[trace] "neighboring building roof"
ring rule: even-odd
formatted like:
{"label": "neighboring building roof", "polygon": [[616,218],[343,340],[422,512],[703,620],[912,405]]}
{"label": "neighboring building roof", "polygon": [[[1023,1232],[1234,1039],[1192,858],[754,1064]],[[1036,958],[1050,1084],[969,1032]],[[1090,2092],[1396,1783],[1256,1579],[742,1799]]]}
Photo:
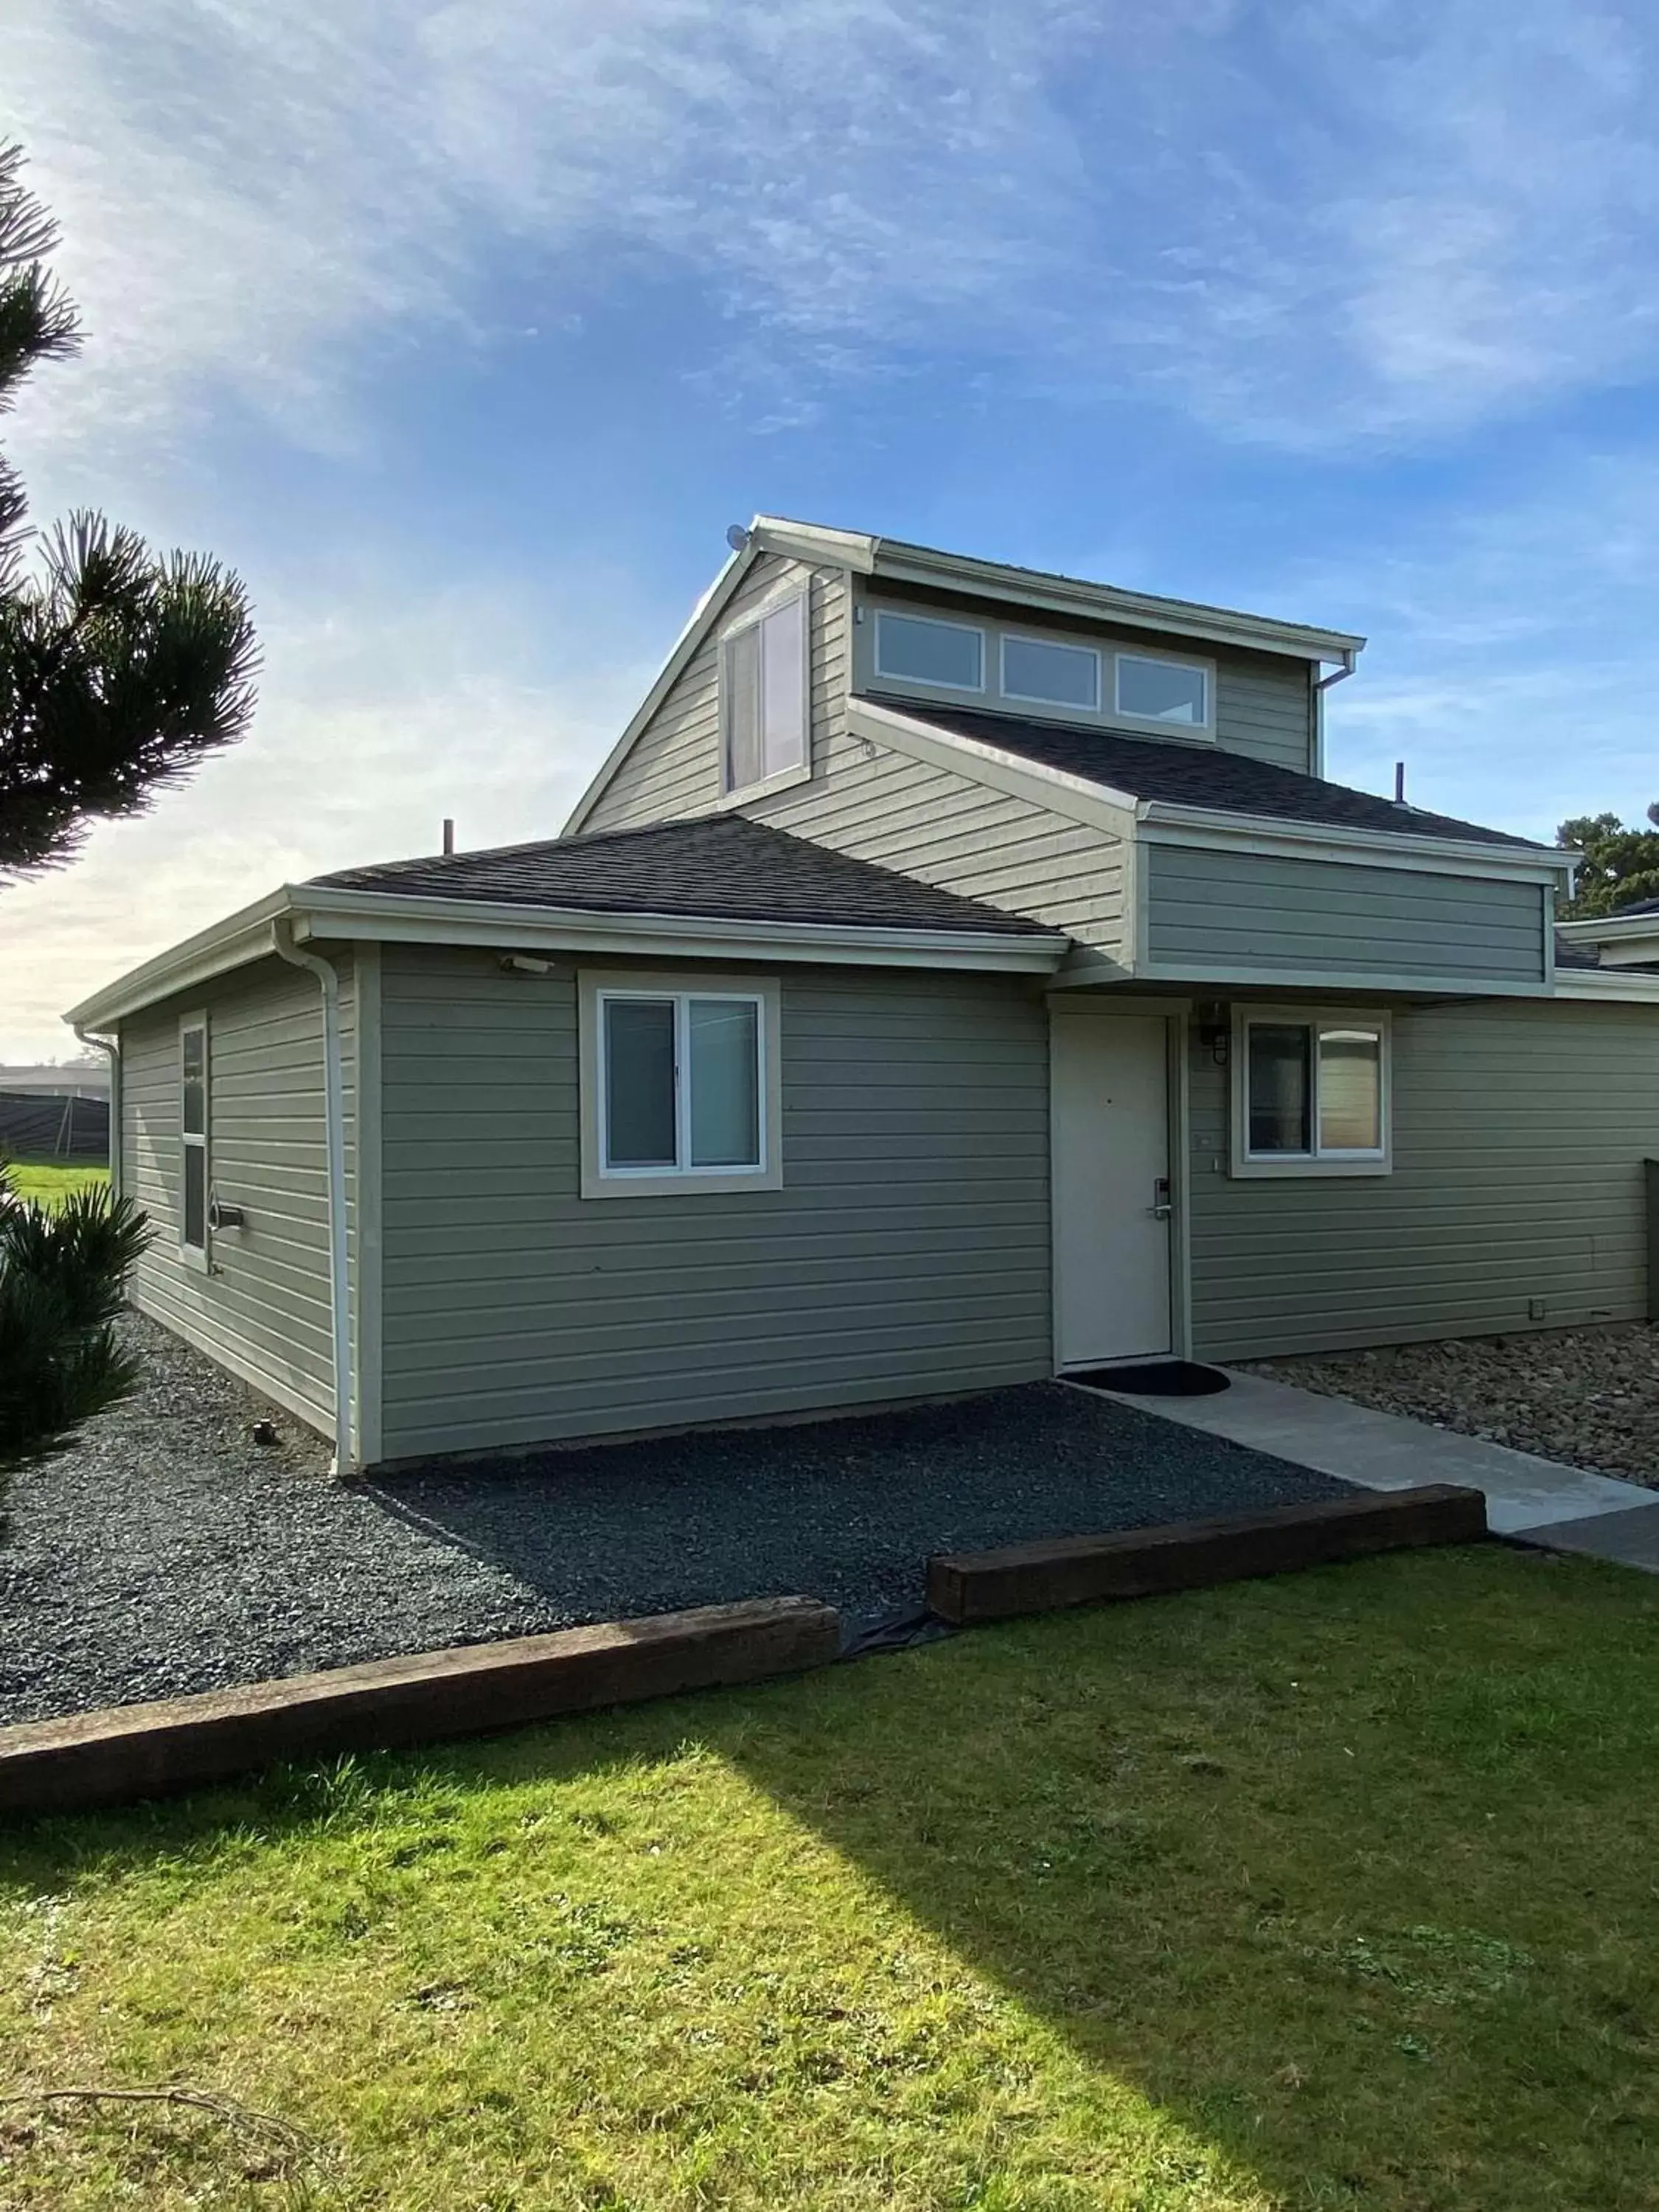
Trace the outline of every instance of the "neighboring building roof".
{"label": "neighboring building roof", "polygon": [[1014,935],[1048,935],[1044,925],[918,882],[869,861],[852,859],[735,814],[720,814],[665,824],[349,869],[313,879],[300,890],[364,890],[391,896],[475,901],[597,912]]}
{"label": "neighboring building roof", "polygon": [[1131,736],[1107,730],[872,694],[869,700],[919,721],[1139,799],[1168,802],[1223,812],[1410,836],[1442,838],[1538,851],[1532,841],[1391,801],[1217,746]]}
{"label": "neighboring building roof", "polygon": [[1601,964],[1597,952],[1593,949],[1571,940],[1559,929],[1555,932],[1555,963],[1558,968],[1591,969],[1598,969]]}
{"label": "neighboring building roof", "polygon": [[0,1066],[0,1092],[44,1094],[57,1097],[72,1096],[87,1098],[108,1098],[111,1083],[106,1060],[95,1062],[70,1062]]}
{"label": "neighboring building roof", "polygon": [[1639,916],[1659,916],[1659,896],[1640,901],[1616,908],[1610,915],[1598,918],[1605,920],[1621,920]]}

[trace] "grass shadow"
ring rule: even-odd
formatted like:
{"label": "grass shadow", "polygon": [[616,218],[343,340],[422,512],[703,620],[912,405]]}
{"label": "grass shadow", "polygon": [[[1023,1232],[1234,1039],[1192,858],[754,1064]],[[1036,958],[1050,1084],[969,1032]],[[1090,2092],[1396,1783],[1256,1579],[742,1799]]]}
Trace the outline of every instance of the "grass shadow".
{"label": "grass shadow", "polygon": [[[457,1861],[513,1806],[562,1808],[565,1916],[577,1867],[611,1914],[558,1939],[592,1948],[655,1893],[617,1791],[642,1775],[647,1832],[672,1835],[688,1745],[785,1815],[794,1845],[758,1828],[686,1826],[682,1840],[714,1960],[671,1967],[690,1981],[682,2036],[726,2031],[731,1988],[833,1982],[842,1951],[911,1956],[921,1995],[945,1955],[995,1989],[1069,2066],[994,2087],[1028,2133],[1063,2099],[1076,2108],[1073,2147],[1095,2141],[1092,2183],[1064,2166],[1010,2185],[993,2156],[977,2184],[924,2188],[896,2153],[890,2202],[994,2208],[1266,2206],[1508,2212],[1659,2206],[1659,1918],[1653,1871],[1659,1843],[1659,1587],[1643,1577],[1492,1547],[1397,1557],[1178,1598],[1022,1623],[766,1688],[683,1699],[426,1754],[286,1775],[110,1820],[51,1823],[14,1839],[9,1868],[27,1885],[69,1891],[154,1861],[184,1869],[245,1836],[252,1856],[325,1831],[361,1839],[412,1808]],[[698,2067],[731,2106],[750,2160],[775,2076],[749,2052],[735,2074],[687,2046],[657,2052],[670,2134]],[[1111,2175],[1125,2094],[1168,2131],[1146,2169]],[[975,2071],[1008,2062],[968,2039],[967,2078],[946,2084],[933,2126],[991,2087]],[[752,2202],[878,2203],[797,2177],[757,2187]],[[629,2205],[752,2201],[741,2165],[712,2193],[616,2194]],[[908,2143],[897,2069],[872,2089],[872,2126]],[[828,2071],[792,2092],[809,2115],[841,2092]],[[1194,2144],[1237,2179],[1231,2193],[1207,2194]],[[659,1902],[656,1938],[670,1962],[688,1947]],[[949,2073],[948,2048],[878,2063]],[[850,1886],[833,1925],[811,1921],[830,1887]],[[830,2067],[845,2023],[823,2030],[814,2062]],[[455,1872],[458,1900],[477,1889],[483,1858]]]}

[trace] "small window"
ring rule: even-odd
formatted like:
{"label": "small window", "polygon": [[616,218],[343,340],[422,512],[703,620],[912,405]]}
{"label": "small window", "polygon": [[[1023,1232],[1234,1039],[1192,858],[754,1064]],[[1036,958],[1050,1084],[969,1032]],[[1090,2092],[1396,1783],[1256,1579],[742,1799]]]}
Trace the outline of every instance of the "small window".
{"label": "small window", "polygon": [[806,598],[799,592],[743,628],[728,633],[722,643],[722,685],[726,791],[733,793],[808,767],[809,721]]}
{"label": "small window", "polygon": [[584,1193],[590,1196],[716,1185],[724,1189],[777,1187],[776,1167],[775,986],[726,989],[620,988],[590,979],[583,984],[592,1010],[584,1019],[593,1067],[591,1132],[584,1145]]}
{"label": "small window", "polygon": [[1202,665],[1121,653],[1115,656],[1115,713],[1128,719],[1178,727],[1207,729],[1210,723],[1210,672]]}
{"label": "small window", "polygon": [[1389,1018],[1310,1015],[1275,1011],[1243,1013],[1237,1024],[1235,1173],[1381,1172],[1389,1167]]}
{"label": "small window", "polygon": [[1101,672],[1100,655],[1092,649],[1006,634],[1001,641],[1001,690],[1006,697],[1097,712],[1100,705]]}
{"label": "small window", "polygon": [[876,674],[907,682],[977,692],[984,690],[984,633],[975,626],[897,613],[883,608],[877,613]]}
{"label": "small window", "polygon": [[208,1246],[209,1138],[209,1058],[205,1021],[198,1018],[184,1024],[179,1031],[180,1244],[186,1259],[205,1266]]}

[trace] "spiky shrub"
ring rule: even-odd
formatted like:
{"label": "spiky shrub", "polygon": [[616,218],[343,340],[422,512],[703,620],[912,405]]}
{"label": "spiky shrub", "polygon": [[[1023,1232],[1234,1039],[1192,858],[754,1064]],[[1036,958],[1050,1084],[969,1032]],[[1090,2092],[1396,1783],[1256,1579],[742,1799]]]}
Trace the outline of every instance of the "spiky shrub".
{"label": "spiky shrub", "polygon": [[82,1424],[131,1392],[138,1378],[138,1362],[118,1343],[113,1326],[122,1307],[125,1280],[154,1233],[131,1202],[100,1189],[76,1193],[53,1212],[19,1199],[0,1164],[0,1469],[61,1447]]}

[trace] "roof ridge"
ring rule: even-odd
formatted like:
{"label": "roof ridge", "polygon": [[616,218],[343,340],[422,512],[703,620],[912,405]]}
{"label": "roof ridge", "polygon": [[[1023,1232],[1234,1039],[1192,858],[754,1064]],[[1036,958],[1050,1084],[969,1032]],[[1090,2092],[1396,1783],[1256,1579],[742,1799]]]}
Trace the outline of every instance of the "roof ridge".
{"label": "roof ridge", "polygon": [[688,920],[822,921],[860,926],[969,930],[1000,935],[1047,934],[1042,923],[867,859],[848,854],[735,811],[720,811],[613,831],[526,842],[518,845],[339,870],[300,888],[322,893],[347,890],[463,902],[489,896],[507,904],[678,915]]}
{"label": "roof ridge", "polygon": [[578,844],[586,847],[605,842],[615,842],[696,823],[712,824],[737,817],[713,810],[694,816],[568,836],[561,834],[492,847],[471,848],[454,852],[411,855],[394,860],[353,864],[306,880],[309,884],[327,884],[339,875],[361,873],[370,869],[379,872],[441,866],[449,863],[496,860]]}

